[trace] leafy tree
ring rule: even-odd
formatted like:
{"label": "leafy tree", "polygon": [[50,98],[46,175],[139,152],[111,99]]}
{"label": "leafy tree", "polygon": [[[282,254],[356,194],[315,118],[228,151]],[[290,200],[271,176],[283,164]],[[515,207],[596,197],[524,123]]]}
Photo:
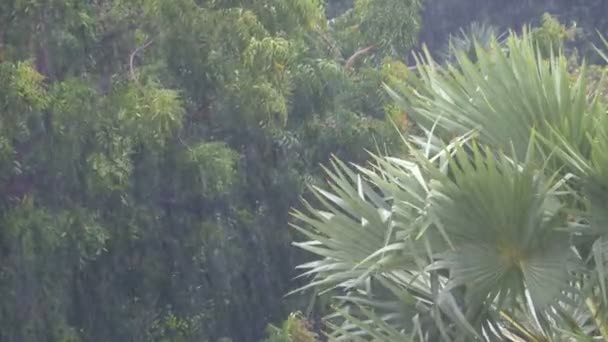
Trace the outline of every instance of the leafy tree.
{"label": "leafy tree", "polygon": [[[293,265],[303,257],[288,247],[293,235],[286,228],[289,208],[296,204],[307,183],[323,183],[319,165],[335,153],[347,160],[362,162],[368,158],[363,149],[391,149],[398,138],[386,118],[391,102],[381,90],[382,82],[396,82],[406,75],[385,71],[405,68],[395,59],[383,59],[394,51],[404,51],[413,44],[418,26],[418,2],[393,2],[391,26],[382,26],[383,6],[361,1],[356,18],[366,35],[347,40],[382,46],[352,66],[346,65],[339,37],[325,19],[323,4],[317,0],[196,1],[192,0],[55,0],[7,1],[0,3],[0,220],[0,341],[143,341],[152,340],[215,341],[225,337],[243,341],[260,339],[266,324],[303,305],[297,300],[288,304],[281,299],[292,285]],[[385,39],[372,41],[378,31]],[[402,31],[391,36],[394,26]]]}

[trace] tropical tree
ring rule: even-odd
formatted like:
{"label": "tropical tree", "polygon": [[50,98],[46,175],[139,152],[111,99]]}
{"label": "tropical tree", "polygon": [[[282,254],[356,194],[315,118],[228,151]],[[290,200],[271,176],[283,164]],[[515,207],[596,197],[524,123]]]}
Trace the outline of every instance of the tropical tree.
{"label": "tropical tree", "polygon": [[[290,246],[292,232],[286,228],[289,208],[297,203],[306,183],[323,183],[319,164],[328,160],[332,151],[345,160],[362,162],[369,157],[362,150],[398,146],[383,112],[390,102],[381,84],[404,78],[387,70],[403,70],[403,63],[386,59],[393,45],[404,49],[414,43],[418,25],[418,1],[392,1],[402,32],[394,37],[383,23],[382,6],[365,1],[354,22],[368,33],[359,41],[358,30],[341,32],[361,44],[377,44],[383,48],[358,58],[347,71],[345,63],[351,53],[344,48],[325,17],[322,0],[2,0],[0,10],[0,341],[217,341],[226,336],[237,341],[259,341],[267,324],[306,305],[308,298],[283,301],[283,294],[290,289],[299,254]],[[374,113],[367,113],[366,102],[373,103]]]}
{"label": "tropical tree", "polygon": [[329,188],[314,187],[315,202],[306,202],[306,210],[294,210],[294,227],[308,238],[295,245],[318,256],[316,260],[299,266],[313,280],[303,288],[317,288],[319,292],[335,294],[335,312],[327,318],[328,336],[333,340],[366,341],[500,341],[608,341],[608,319],[606,282],[608,177],[606,104],[601,88],[588,86],[588,70],[584,62],[573,75],[562,49],[545,55],[539,46],[538,37],[525,30],[520,36],[512,32],[501,46],[494,36],[489,47],[475,44],[474,61],[468,51],[457,52],[454,63],[441,67],[427,52],[417,57],[419,77],[387,90],[417,124],[417,133],[403,139],[409,150],[405,156],[375,156],[367,166],[349,165],[336,158],[328,170]]}

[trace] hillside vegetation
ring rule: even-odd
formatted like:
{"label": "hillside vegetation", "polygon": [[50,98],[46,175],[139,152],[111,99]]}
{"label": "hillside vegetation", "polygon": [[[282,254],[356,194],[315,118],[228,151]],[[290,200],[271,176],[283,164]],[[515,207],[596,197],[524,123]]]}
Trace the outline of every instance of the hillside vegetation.
{"label": "hillside vegetation", "polygon": [[[354,1],[280,0],[5,0],[0,1],[0,341],[94,342],[99,341],[315,341],[329,337],[347,340],[469,340],[487,335],[490,328],[549,339],[561,338],[565,323],[556,318],[555,305],[575,305],[581,312],[566,308],[569,332],[608,339],[603,314],[606,300],[602,226],[605,120],[606,89],[602,65],[585,65],[581,60],[603,60],[589,45],[592,29],[547,15],[525,33],[504,34],[504,25],[474,24],[453,32],[450,41],[428,42],[432,52],[424,49],[418,33],[431,29],[428,17],[435,5],[419,0],[358,0]],[[520,266],[538,251],[546,252],[530,274]],[[503,242],[484,230],[510,229]],[[586,14],[573,6],[573,19]],[[535,302],[522,301],[527,289]],[[417,50],[417,64],[407,60]],[[485,260],[483,266],[467,262]]]}

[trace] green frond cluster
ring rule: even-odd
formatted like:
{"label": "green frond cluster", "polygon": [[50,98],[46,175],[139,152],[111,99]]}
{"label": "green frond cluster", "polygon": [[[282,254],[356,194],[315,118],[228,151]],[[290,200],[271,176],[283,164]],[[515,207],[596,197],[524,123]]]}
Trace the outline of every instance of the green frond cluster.
{"label": "green frond cluster", "polygon": [[415,121],[423,135],[403,138],[411,153],[406,158],[372,155],[374,160],[366,166],[349,166],[336,159],[327,174],[330,179],[328,187],[314,187],[315,202],[307,203],[305,211],[294,211],[294,227],[305,235],[307,240],[294,244],[318,257],[300,267],[312,280],[300,290],[312,287],[336,294],[334,313],[326,318],[330,340],[383,341],[571,341],[607,339],[604,239],[608,207],[606,105],[597,82],[588,84],[589,70],[584,64],[573,74],[561,49],[545,55],[535,35],[525,30],[520,36],[512,32],[501,47],[495,36],[487,46],[475,43],[475,55],[459,50],[454,63],[443,66],[435,62],[428,52],[418,58],[417,72],[406,78],[402,86],[387,87],[394,99]]}
{"label": "green frond cluster", "polygon": [[[476,48],[477,62],[472,62],[463,51],[457,57],[458,65],[439,69],[428,52],[419,58],[420,81],[414,81],[409,89],[403,88],[408,95],[405,99],[415,119],[428,128],[436,122],[438,134],[443,137],[452,134],[460,135],[472,130],[478,130],[482,141],[497,148],[507,150],[514,148],[518,156],[522,157],[528,147],[531,128],[545,136],[554,128],[567,135],[569,140],[582,148],[586,145],[584,133],[594,126],[604,110],[604,105],[593,96],[589,102],[584,64],[581,73],[573,82],[569,71],[566,56],[556,54],[544,60],[538,53],[537,46],[526,32],[522,38],[511,35],[505,43],[505,48],[487,51],[481,47]],[[543,92],[535,91],[542,86]]]}
{"label": "green frond cluster", "polygon": [[195,168],[199,175],[196,179],[203,195],[206,197],[213,198],[225,194],[231,190],[238,181],[238,168],[239,154],[223,143],[219,142],[206,142],[193,147],[188,152],[188,158]]}

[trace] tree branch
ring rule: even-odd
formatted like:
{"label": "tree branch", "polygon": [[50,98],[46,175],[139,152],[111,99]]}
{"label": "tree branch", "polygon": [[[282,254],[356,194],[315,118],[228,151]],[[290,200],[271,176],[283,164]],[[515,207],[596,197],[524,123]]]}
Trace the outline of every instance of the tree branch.
{"label": "tree branch", "polygon": [[350,57],[348,59],[345,63],[345,64],[344,68],[348,71],[350,71],[351,70],[354,63],[359,56],[366,54],[370,52],[374,49],[375,49],[375,45],[371,45],[369,46],[361,49],[357,51]]}
{"label": "tree branch", "polygon": [[151,38],[145,43],[141,46],[137,47],[130,55],[129,63],[130,69],[131,77],[134,82],[138,82],[135,72],[134,65],[134,59],[137,54],[142,51],[153,43],[154,40]]}

